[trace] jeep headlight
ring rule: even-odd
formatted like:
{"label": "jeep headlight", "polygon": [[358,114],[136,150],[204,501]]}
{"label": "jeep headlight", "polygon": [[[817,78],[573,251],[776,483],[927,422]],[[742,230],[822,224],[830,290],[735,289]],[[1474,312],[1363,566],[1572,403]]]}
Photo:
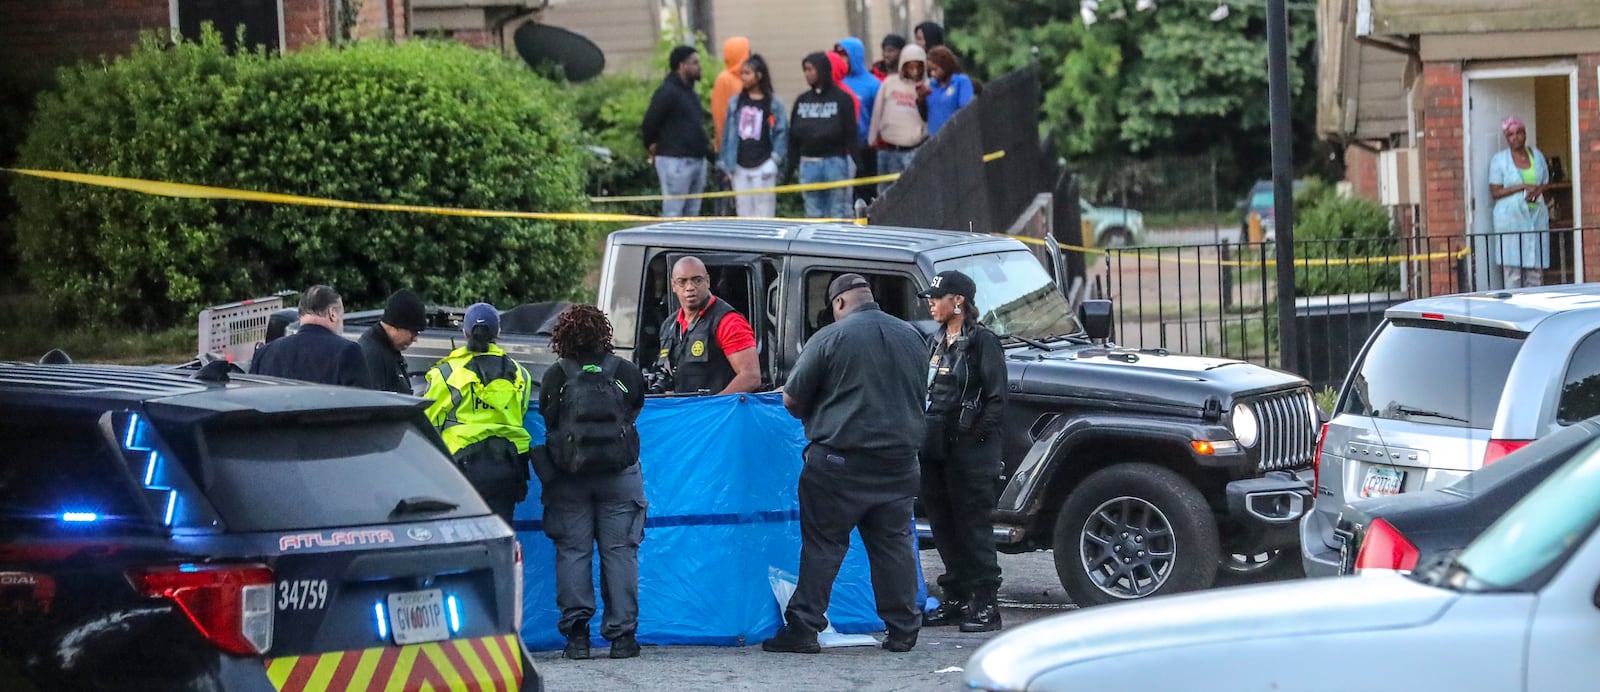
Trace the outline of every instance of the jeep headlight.
{"label": "jeep headlight", "polygon": [[1238,403],[1232,408],[1231,423],[1232,431],[1240,443],[1246,447],[1253,447],[1259,439],[1259,422],[1252,409],[1243,403]]}

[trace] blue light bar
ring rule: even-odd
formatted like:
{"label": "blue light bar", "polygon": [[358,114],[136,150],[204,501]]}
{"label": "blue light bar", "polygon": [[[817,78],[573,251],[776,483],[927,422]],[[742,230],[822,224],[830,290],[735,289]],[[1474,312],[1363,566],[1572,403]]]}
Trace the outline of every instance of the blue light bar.
{"label": "blue light bar", "polygon": [[159,452],[151,452],[148,459],[144,477],[144,485],[151,488],[154,484],[154,479],[159,459]]}
{"label": "blue light bar", "polygon": [[78,523],[96,522],[99,518],[97,514],[93,512],[65,512],[61,514],[61,520],[65,522]]}
{"label": "blue light bar", "polygon": [[380,639],[388,639],[388,627],[384,603],[380,601],[374,604],[374,609],[376,620],[378,635]]}
{"label": "blue light bar", "polygon": [[449,595],[446,600],[449,617],[450,632],[455,633],[459,633],[461,624],[460,619],[458,603],[458,598],[454,595]]}
{"label": "blue light bar", "polygon": [[166,506],[164,518],[164,525],[171,526],[173,522],[177,498],[177,491],[173,490],[169,490],[168,500]]}
{"label": "blue light bar", "polygon": [[124,442],[124,448],[131,451],[150,451],[149,447],[138,444],[143,441],[140,431],[144,425],[142,420],[136,412],[130,415]]}

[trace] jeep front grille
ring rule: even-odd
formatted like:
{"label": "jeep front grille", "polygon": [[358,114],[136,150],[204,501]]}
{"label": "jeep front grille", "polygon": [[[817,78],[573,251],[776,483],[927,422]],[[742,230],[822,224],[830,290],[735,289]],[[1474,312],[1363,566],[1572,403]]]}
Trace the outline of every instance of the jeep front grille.
{"label": "jeep front grille", "polygon": [[1280,470],[1295,470],[1311,466],[1316,441],[1317,425],[1309,407],[1310,394],[1304,390],[1270,394],[1248,402],[1259,420],[1261,441],[1258,468],[1262,472]]}

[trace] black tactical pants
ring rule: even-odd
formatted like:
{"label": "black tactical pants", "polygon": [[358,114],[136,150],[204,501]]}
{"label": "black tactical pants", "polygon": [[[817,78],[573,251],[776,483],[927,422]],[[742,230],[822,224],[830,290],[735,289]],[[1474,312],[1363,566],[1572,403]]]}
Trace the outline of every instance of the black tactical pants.
{"label": "black tactical pants", "polygon": [[517,451],[515,444],[505,438],[491,437],[472,444],[455,453],[455,462],[462,473],[493,512],[509,524],[513,522],[514,505],[526,498],[529,477],[527,459]]}
{"label": "black tactical pants", "polygon": [[829,449],[815,444],[808,446],[798,488],[802,545],[797,586],[784,615],[789,627],[817,633],[826,627],[826,613],[836,577],[849,547],[851,530],[859,529],[868,558],[877,611],[891,636],[905,638],[921,630],[921,609],[916,601],[918,586],[918,567],[911,532],[917,466],[911,457],[893,458]]}
{"label": "black tactical pants", "polygon": [[946,600],[970,600],[976,598],[993,599],[1001,583],[1001,572],[997,559],[991,516],[997,501],[997,479],[1002,469],[1000,440],[992,439],[982,442],[967,436],[947,437],[943,424],[929,418],[930,444],[925,444],[921,456],[921,502],[946,572],[937,579]]}
{"label": "black tactical pants", "polygon": [[647,504],[644,494],[640,466],[636,464],[615,473],[587,474],[558,474],[544,488],[542,499],[545,506],[544,529],[554,545],[557,604],[561,612],[559,626],[562,633],[587,632],[596,609],[592,575],[595,547],[599,545],[602,598],[604,602],[604,620],[600,634],[609,640],[636,633],[638,616],[638,549],[643,539]]}

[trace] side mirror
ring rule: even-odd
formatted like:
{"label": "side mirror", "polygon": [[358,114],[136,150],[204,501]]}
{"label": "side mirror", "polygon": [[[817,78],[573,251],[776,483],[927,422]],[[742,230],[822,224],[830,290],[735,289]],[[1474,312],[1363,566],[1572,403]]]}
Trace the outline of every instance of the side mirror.
{"label": "side mirror", "polygon": [[1109,300],[1097,300],[1084,300],[1079,309],[1079,318],[1090,339],[1096,342],[1103,342],[1111,339],[1113,323],[1113,302]]}
{"label": "side mirror", "polygon": [[925,340],[930,338],[937,333],[939,327],[938,323],[930,319],[913,320],[910,323],[921,335]]}

